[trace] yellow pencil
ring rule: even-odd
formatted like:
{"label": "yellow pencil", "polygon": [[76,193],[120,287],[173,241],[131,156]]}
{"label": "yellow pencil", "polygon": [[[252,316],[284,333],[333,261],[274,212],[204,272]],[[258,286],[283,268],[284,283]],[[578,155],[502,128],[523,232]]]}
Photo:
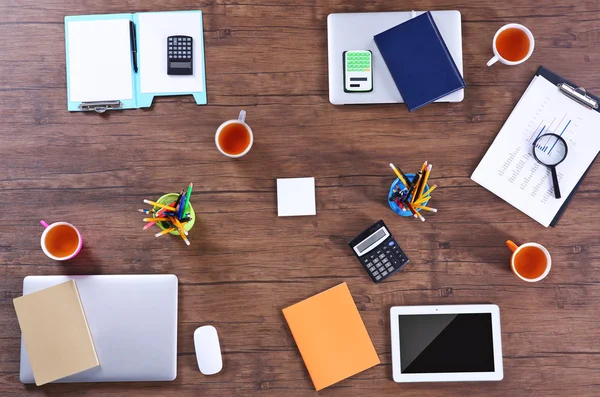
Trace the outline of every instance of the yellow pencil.
{"label": "yellow pencil", "polygon": [[434,185],[420,196],[420,198],[422,198],[430,195],[431,192],[436,189],[438,185],[436,185],[438,184]]}
{"label": "yellow pencil", "polygon": [[429,207],[425,206],[417,205],[414,207],[417,208],[432,212],[438,212],[438,210],[434,208]]}
{"label": "yellow pencil", "polygon": [[432,167],[432,166],[433,165],[429,164],[426,169],[423,179],[420,185],[417,197],[419,197],[420,198],[423,194],[423,192],[427,183]]}
{"label": "yellow pencil", "polygon": [[403,177],[398,170],[393,164],[394,163],[389,163],[390,166],[393,170],[399,179],[404,185],[407,189],[409,186],[407,182]]}
{"label": "yellow pencil", "polygon": [[419,218],[420,220],[424,222],[425,220],[425,219],[416,209],[413,204],[409,203],[406,204],[409,206],[409,207],[414,213],[415,218]]}
{"label": "yellow pencil", "polygon": [[175,228],[173,227],[166,229],[160,232],[155,234],[155,237],[159,237],[163,235],[167,234],[175,230]]}
{"label": "yellow pencil", "polygon": [[417,198],[417,194],[423,175],[421,172],[422,171],[419,171],[416,176],[416,180],[414,184],[413,183],[414,188],[413,188],[411,200],[410,202],[413,203]]}
{"label": "yellow pencil", "polygon": [[173,217],[170,217],[172,222],[174,223],[177,228],[177,230],[184,241],[187,245],[190,245],[190,241],[186,238],[187,233],[177,218]]}
{"label": "yellow pencil", "polygon": [[146,199],[142,201],[147,204],[148,204],[161,208],[165,209],[169,211],[177,211],[177,209],[173,207],[155,202],[150,200],[146,200]]}
{"label": "yellow pencil", "polygon": [[174,225],[179,229],[181,229],[181,230],[187,237],[188,233],[183,226],[179,220],[175,217],[171,217],[173,216],[169,217]]}
{"label": "yellow pencil", "polygon": [[432,198],[430,197],[426,197],[419,199],[412,203],[414,205],[420,205],[430,200]]}
{"label": "yellow pencil", "polygon": [[170,219],[161,217],[162,218],[144,218],[143,221],[146,222],[160,222],[167,221]]}

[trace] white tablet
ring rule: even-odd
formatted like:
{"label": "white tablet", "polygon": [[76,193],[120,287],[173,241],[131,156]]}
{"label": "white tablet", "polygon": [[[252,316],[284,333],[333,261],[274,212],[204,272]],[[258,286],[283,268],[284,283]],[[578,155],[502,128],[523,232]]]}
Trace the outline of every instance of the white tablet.
{"label": "white tablet", "polygon": [[503,379],[503,369],[501,339],[500,314],[498,305],[480,305],[401,306],[392,307],[390,311],[392,350],[393,378],[395,382],[483,381],[498,381]]}

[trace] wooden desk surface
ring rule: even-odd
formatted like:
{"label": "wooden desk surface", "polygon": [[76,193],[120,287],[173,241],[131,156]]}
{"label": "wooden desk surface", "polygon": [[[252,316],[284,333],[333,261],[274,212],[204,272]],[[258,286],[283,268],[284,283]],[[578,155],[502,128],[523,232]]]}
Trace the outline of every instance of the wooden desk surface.
{"label": "wooden desk surface", "polygon": [[[343,1],[134,1],[76,2],[68,1],[0,0],[0,165],[3,170],[0,185],[4,208],[0,215],[0,388],[1,396],[94,396],[317,396],[280,309],[346,280],[383,363],[321,392],[320,396],[598,395],[600,388],[600,204],[600,166],[592,169],[558,227],[546,229],[470,180],[471,174],[541,63],[592,90],[600,91],[600,9],[594,0],[532,0],[445,2],[427,0],[398,3]],[[38,274],[137,274],[141,273],[175,273],[179,278],[178,379],[169,383],[144,383],[26,386],[19,382],[19,328],[11,300],[21,294],[23,276]],[[209,105],[197,107],[190,97],[158,98],[151,109],[118,111],[103,115],[66,112],[64,15],[168,10],[201,9],[204,15]],[[458,9],[462,12],[466,93],[463,103],[430,105],[410,115],[403,105],[333,107],[328,102],[326,16],[333,12],[389,11],[417,9]],[[500,305],[505,373],[503,382],[443,384],[395,384],[391,379],[389,308],[394,305],[488,303]],[[412,261],[404,271],[378,286],[371,282],[346,244],[350,239],[379,218],[384,219]],[[387,164],[392,161],[407,169],[416,168],[426,159],[435,165],[431,180],[440,186],[432,203],[441,211],[422,222],[398,218],[388,209],[385,197],[393,176]],[[196,186],[193,203],[200,220],[190,234],[191,248],[175,237],[157,239],[142,230],[141,201],[183,188],[192,180]],[[537,47],[530,61],[518,67],[487,66],[493,34],[503,23],[522,22],[534,32]],[[45,258],[39,246],[40,220],[73,222],[83,232],[85,248],[76,260],[62,265]],[[313,217],[277,218],[275,178],[315,176],[318,214]],[[517,279],[509,269],[508,237],[518,242],[536,241],[547,245],[553,256],[552,272],[544,281],[531,285]],[[244,108],[256,136],[255,146],[246,158],[235,162],[220,155],[214,146],[214,132],[221,122],[235,117]],[[192,339],[193,329],[206,323],[218,327],[226,364],[221,374],[208,378],[198,372]]]}

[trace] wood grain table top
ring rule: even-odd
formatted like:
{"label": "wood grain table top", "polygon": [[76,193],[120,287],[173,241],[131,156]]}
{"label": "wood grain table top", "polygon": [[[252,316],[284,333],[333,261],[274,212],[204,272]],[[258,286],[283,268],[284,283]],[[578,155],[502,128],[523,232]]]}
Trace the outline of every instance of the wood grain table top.
{"label": "wood grain table top", "polygon": [[[418,1],[401,2],[338,0],[170,1],[141,0],[96,2],[0,0],[0,190],[4,203],[0,223],[0,396],[317,396],[281,311],[285,307],[342,282],[347,282],[382,363],[318,393],[323,396],[596,396],[600,394],[600,167],[593,167],[556,228],[545,228],[469,179],[540,64],[596,92],[600,92],[600,8],[596,0]],[[51,384],[40,388],[19,383],[20,332],[12,301],[22,293],[22,279],[28,275],[75,274],[148,274],[173,273],[179,277],[178,378],[170,383]],[[157,98],[150,109],[115,111],[106,114],[68,113],[66,106],[64,16],[69,15],[198,9],[203,10],[208,106],[196,106],[191,96]],[[332,106],[328,100],[326,18],[332,12],[396,11],[459,9],[462,14],[465,96],[462,103],[429,105],[411,114],[404,105]],[[395,384],[391,377],[389,308],[398,305],[493,303],[500,306],[505,378],[500,382],[421,384]],[[379,218],[384,220],[411,260],[404,270],[377,286],[369,278],[346,244]],[[440,185],[431,204],[440,210],[423,222],[397,217],[387,206],[386,195],[394,176],[387,164],[392,161],[406,169],[417,169],[425,159],[434,165],[430,182]],[[199,219],[190,234],[190,248],[173,235],[157,239],[142,230],[142,200],[183,188],[194,181],[193,204]],[[498,28],[513,21],[528,26],[536,37],[536,48],[530,60],[514,68],[498,64],[488,69],[492,37]],[[506,240],[543,243],[553,255],[550,276],[536,284],[525,283],[511,273]],[[317,216],[277,218],[276,178],[315,176]],[[75,261],[55,263],[40,250],[41,220],[71,222],[83,232],[84,248]],[[247,121],[255,133],[255,146],[243,160],[229,160],[215,149],[214,132],[223,121],[236,117],[241,108],[247,110]],[[209,378],[198,372],[192,331],[204,324],[214,325],[220,333],[225,369]]]}

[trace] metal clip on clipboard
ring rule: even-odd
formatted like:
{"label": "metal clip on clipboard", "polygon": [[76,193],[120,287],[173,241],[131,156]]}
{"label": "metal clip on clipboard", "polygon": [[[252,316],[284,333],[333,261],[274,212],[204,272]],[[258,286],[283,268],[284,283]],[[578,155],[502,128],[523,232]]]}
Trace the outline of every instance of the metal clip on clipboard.
{"label": "metal clip on clipboard", "polygon": [[113,101],[101,101],[87,102],[83,102],[78,106],[79,110],[86,111],[94,111],[98,113],[103,113],[107,110],[112,109],[118,109],[123,107],[123,103],[117,99]]}
{"label": "metal clip on clipboard", "polygon": [[558,83],[557,86],[562,93],[574,100],[585,106],[595,110],[599,108],[599,104],[598,101],[588,96],[586,91],[583,87],[579,87],[575,88],[565,83]]}

